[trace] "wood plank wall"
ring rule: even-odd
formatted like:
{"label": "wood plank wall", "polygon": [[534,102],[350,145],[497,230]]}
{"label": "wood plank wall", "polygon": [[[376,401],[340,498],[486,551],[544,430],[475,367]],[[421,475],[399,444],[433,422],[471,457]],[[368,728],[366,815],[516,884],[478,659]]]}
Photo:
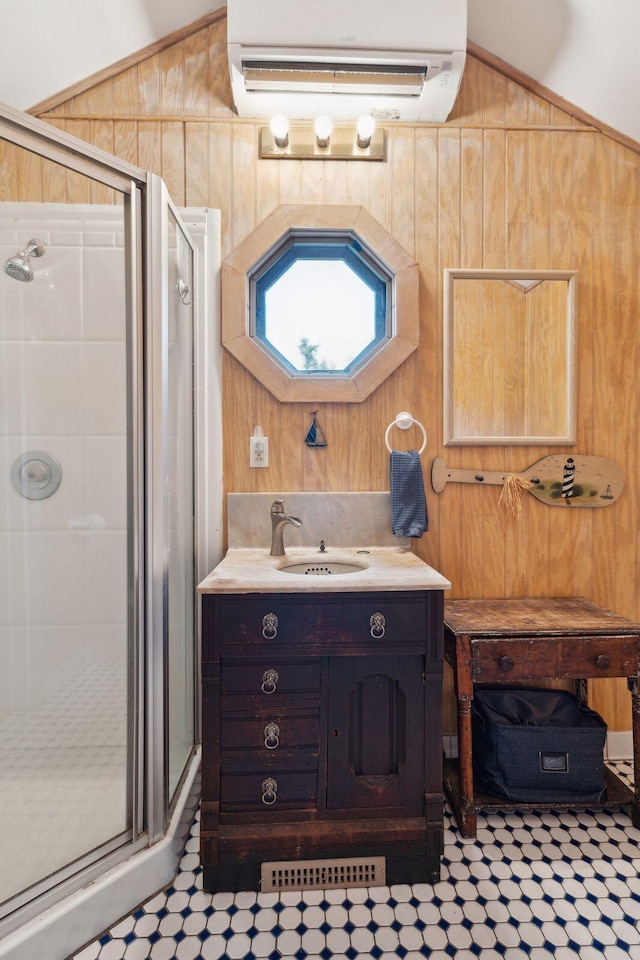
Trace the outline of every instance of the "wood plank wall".
{"label": "wood plank wall", "polygon": [[[384,430],[400,409],[410,410],[427,428],[430,440],[424,457],[430,530],[416,545],[417,553],[453,581],[453,597],[496,597],[584,595],[628,617],[640,619],[638,536],[638,461],[640,313],[640,155],[591,128],[470,55],[458,100],[448,123],[440,126],[388,125],[388,159],[383,163],[258,160],[258,124],[233,118],[225,52],[224,18],[58,106],[45,119],[138,165],[163,175],[177,205],[208,206],[222,210],[224,256],[280,203],[351,203],[364,205],[420,263],[420,348],[363,404],[322,404],[317,415],[328,440],[328,448],[309,450],[303,443],[312,405],[280,404],[228,354],[224,359],[224,474],[226,491],[388,490],[388,458],[384,444]],[[439,496],[433,493],[427,480],[432,459],[442,455],[450,466],[516,472],[558,448],[502,447],[442,448],[442,271],[446,267],[578,270],[578,441],[575,452],[614,458],[626,473],[626,489],[616,505],[598,510],[552,509],[527,496],[519,520],[498,506],[500,488],[450,484]],[[592,700],[614,730],[631,727],[624,681],[597,681]],[[270,467],[264,470],[249,470],[246,441],[255,423],[261,423],[270,439]],[[445,725],[453,733],[454,718],[449,692]]]}

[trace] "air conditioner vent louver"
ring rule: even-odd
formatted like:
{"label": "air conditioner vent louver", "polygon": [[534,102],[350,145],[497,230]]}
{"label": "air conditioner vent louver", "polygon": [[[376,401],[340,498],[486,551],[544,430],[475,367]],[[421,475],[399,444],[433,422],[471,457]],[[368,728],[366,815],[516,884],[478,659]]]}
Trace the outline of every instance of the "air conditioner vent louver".
{"label": "air conditioner vent louver", "polygon": [[276,61],[272,62],[247,60],[242,63],[243,73],[247,92],[265,92],[288,91],[300,94],[311,92],[341,94],[404,96],[420,97],[426,77],[425,67],[418,65],[391,66],[384,65],[339,63],[341,64]]}
{"label": "air conditioner vent louver", "polygon": [[364,858],[325,859],[301,861],[266,862],[261,865],[261,892],[267,892],[302,889],[356,888],[360,887],[381,886],[386,885],[386,862],[384,857]]}
{"label": "air conditioner vent louver", "polygon": [[365,75],[406,76],[415,76],[424,77],[425,71],[424,67],[413,65],[398,65],[343,63],[290,61],[277,61],[243,60],[242,64],[245,74],[250,70],[263,71],[291,71],[308,73],[314,72],[331,74],[335,76],[361,74]]}

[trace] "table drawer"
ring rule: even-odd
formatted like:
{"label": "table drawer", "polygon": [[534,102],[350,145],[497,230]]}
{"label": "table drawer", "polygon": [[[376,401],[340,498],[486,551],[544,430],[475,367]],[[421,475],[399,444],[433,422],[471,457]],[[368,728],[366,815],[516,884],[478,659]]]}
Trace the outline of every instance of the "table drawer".
{"label": "table drawer", "polygon": [[472,641],[472,674],[474,682],[524,681],[529,680],[613,677],[635,676],[638,672],[638,643],[635,637],[622,636],[598,637],[523,637],[511,639],[478,639]]}
{"label": "table drawer", "polygon": [[300,661],[285,661],[266,656],[259,661],[241,661],[225,660],[221,665],[221,690],[223,701],[226,694],[258,695],[260,699],[269,698],[271,702],[278,702],[283,695],[299,694],[308,696],[319,697],[320,691],[320,660]]}

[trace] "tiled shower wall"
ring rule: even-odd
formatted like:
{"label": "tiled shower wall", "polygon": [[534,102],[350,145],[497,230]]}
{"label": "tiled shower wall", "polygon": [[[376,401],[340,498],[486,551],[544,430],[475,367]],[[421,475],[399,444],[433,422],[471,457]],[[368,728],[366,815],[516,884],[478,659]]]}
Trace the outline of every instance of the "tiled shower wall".
{"label": "tiled shower wall", "polygon": [[[99,652],[126,657],[126,473],[125,268],[122,208],[73,205],[2,203],[0,207],[0,259],[2,263],[36,237],[47,245],[43,257],[31,260],[36,279],[25,284],[0,273],[0,625],[9,645],[5,670],[0,674],[0,718],[19,710],[35,710]],[[29,450],[45,450],[61,462],[62,482],[55,494],[46,500],[25,500],[11,485],[11,467],[17,457]]]}

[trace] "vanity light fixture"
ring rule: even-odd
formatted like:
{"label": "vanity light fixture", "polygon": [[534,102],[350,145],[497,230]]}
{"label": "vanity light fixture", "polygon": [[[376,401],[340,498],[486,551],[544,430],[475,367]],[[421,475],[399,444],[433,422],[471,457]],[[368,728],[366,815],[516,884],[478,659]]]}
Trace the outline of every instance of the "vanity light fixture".
{"label": "vanity light fixture", "polygon": [[277,115],[272,118],[270,126],[260,127],[260,158],[265,159],[340,159],[385,160],[385,141],[384,132],[376,127],[375,120],[370,116],[361,117],[355,129],[353,124],[341,124],[335,127],[328,116],[318,117],[315,122],[303,122],[291,124],[284,115]]}

